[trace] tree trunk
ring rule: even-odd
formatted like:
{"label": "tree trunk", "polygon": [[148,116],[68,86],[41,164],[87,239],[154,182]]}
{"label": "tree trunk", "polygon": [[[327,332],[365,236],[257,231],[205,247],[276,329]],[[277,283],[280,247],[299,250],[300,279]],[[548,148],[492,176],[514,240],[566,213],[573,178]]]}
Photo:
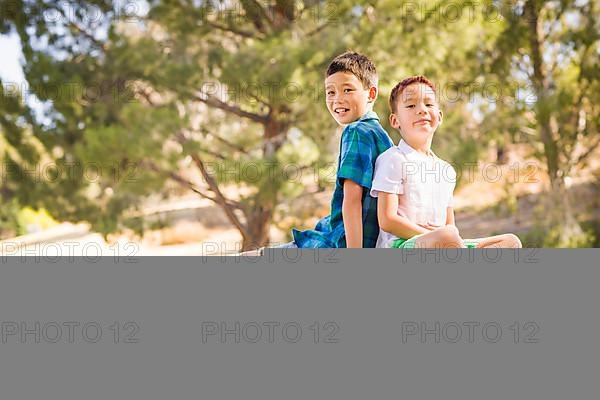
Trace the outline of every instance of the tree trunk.
{"label": "tree trunk", "polygon": [[[255,206],[248,210],[246,214],[246,233],[243,237],[242,251],[247,251],[256,249],[268,245],[270,238],[269,232],[272,219],[277,202],[277,198],[278,188],[274,188],[265,198],[265,193],[259,193]],[[264,133],[263,156],[264,160],[275,160],[276,154],[283,144],[288,125],[280,120],[276,117],[277,113],[272,111],[269,115],[267,121],[264,126]],[[272,185],[278,184],[276,180]]]}
{"label": "tree trunk", "polygon": [[547,225],[549,229],[558,229],[552,233],[557,234],[557,237],[552,238],[555,246],[560,248],[567,247],[572,247],[584,239],[584,232],[576,218],[572,205],[569,192],[565,184],[564,176],[555,176],[551,181],[551,192],[549,197],[548,195],[547,206],[548,214]]}
{"label": "tree trunk", "polygon": [[552,110],[549,104],[549,78],[544,64],[542,44],[543,35],[539,15],[542,4],[534,0],[527,0],[524,8],[526,20],[528,24],[529,41],[533,68],[532,82],[537,96],[536,109],[536,118],[539,125],[540,138],[544,147],[544,156],[550,181],[550,189],[549,202],[547,206],[548,214],[546,224],[549,229],[558,229],[558,236],[555,243],[560,247],[565,247],[580,240],[583,235],[583,231],[576,219],[572,208],[565,182],[565,166],[561,164],[558,149],[559,132],[553,131],[551,122],[552,118]]}
{"label": "tree trunk", "polygon": [[267,207],[260,206],[251,213],[248,218],[246,234],[248,235],[243,238],[242,251],[247,251],[256,249],[268,245],[270,240],[269,233],[270,224],[273,214],[274,207],[271,206]]}

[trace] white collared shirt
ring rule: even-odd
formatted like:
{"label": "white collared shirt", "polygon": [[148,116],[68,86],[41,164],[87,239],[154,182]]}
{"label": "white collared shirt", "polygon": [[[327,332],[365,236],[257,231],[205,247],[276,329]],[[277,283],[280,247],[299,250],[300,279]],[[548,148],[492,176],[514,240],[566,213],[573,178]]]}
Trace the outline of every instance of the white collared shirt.
{"label": "white collared shirt", "polygon": [[[392,147],[380,155],[376,161],[374,177],[370,194],[374,197],[378,197],[379,192],[398,194],[398,215],[405,217],[412,222],[419,224],[445,225],[446,221],[447,208],[452,206],[453,200],[453,193],[456,182],[456,172],[450,164],[438,158],[433,152],[428,156],[417,151],[402,139],[397,146]],[[397,237],[380,229],[380,232],[376,247],[390,247],[392,243]]]}

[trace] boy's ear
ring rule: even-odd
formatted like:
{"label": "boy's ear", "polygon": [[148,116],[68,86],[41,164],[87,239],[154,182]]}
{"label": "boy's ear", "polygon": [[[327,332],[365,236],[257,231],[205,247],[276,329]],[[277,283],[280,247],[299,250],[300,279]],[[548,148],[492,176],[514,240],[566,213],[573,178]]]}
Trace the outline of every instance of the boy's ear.
{"label": "boy's ear", "polygon": [[377,100],[378,90],[376,86],[372,86],[369,90],[369,94],[368,98],[369,102],[375,102],[376,98]]}
{"label": "boy's ear", "polygon": [[439,125],[441,125],[443,121],[443,113],[440,109],[439,114]]}
{"label": "boy's ear", "polygon": [[399,125],[398,119],[395,113],[391,113],[389,117],[389,121],[391,126],[396,129],[400,126]]}

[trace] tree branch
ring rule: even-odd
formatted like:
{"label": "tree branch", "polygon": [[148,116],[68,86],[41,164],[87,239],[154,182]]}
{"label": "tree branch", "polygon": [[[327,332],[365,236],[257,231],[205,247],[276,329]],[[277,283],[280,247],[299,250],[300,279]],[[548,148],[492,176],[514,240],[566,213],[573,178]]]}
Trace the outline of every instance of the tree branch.
{"label": "tree branch", "polygon": [[238,107],[233,105],[231,105],[218,99],[213,96],[206,96],[206,98],[200,95],[196,95],[192,98],[206,104],[211,107],[217,108],[240,117],[245,118],[264,125],[268,122],[268,117],[266,116],[245,111]]}
{"label": "tree branch", "polygon": [[247,155],[249,154],[247,150],[243,148],[242,147],[230,142],[223,138],[215,134],[210,133],[210,135],[219,141],[235,150]]}
{"label": "tree branch", "polygon": [[235,28],[231,26],[227,26],[221,25],[211,21],[206,21],[205,23],[209,26],[216,29],[226,32],[232,33],[240,36],[246,38],[255,38],[258,36],[251,32]]}
{"label": "tree branch", "polygon": [[[577,142],[579,136],[582,132],[578,125],[581,111],[583,111],[583,102],[586,97],[589,87],[589,83],[586,82],[583,77],[583,70],[580,68],[577,81],[580,86],[580,92],[574,107],[572,107],[572,117],[570,118],[569,125],[576,127],[572,140],[573,147]],[[573,167],[577,165],[590,155],[600,143],[600,135],[597,141],[586,152],[574,159],[571,154],[565,154],[566,159],[569,160],[568,165],[569,170]],[[583,51],[582,58],[583,60],[590,46],[586,46]]]}
{"label": "tree branch", "polygon": [[243,239],[246,240],[250,239],[247,227],[243,225],[233,211],[233,208],[229,205],[227,200],[220,190],[218,184],[212,176],[208,172],[202,160],[196,155],[191,155],[194,162],[199,169],[204,179],[207,183],[210,189],[216,195],[215,201],[221,206],[230,222],[235,226],[242,235]]}
{"label": "tree branch", "polygon": [[[167,176],[174,181],[187,188],[191,190],[203,198],[207,199],[213,202],[218,205],[221,205],[216,198],[209,195],[205,193],[198,189],[194,183],[186,179],[180,175],[171,171],[166,171],[157,166],[155,163],[149,160],[142,160],[139,164],[140,166],[145,167],[153,171]],[[244,210],[242,204],[238,202],[230,200],[226,200],[228,206],[235,209]]]}
{"label": "tree branch", "polygon": [[271,112],[272,108],[270,104],[261,99],[257,96],[254,95],[248,91],[249,92],[244,94],[246,95],[257,102],[262,104],[264,106],[269,109],[269,112]]}
{"label": "tree branch", "polygon": [[330,23],[326,21],[318,26],[314,29],[306,33],[306,36],[309,37],[313,36],[319,33],[330,25]]}
{"label": "tree branch", "polygon": [[[187,142],[191,139],[187,138],[183,132],[178,132],[175,136],[176,141],[179,143],[183,146]],[[226,160],[226,157],[213,151],[206,149],[201,149],[202,152],[206,153],[215,157],[221,160]],[[226,140],[220,138],[215,136],[216,138],[224,141]],[[210,134],[207,130],[205,133]],[[233,146],[235,145],[231,144],[229,145]],[[229,142],[226,143],[229,144]]]}
{"label": "tree branch", "polygon": [[213,151],[206,149],[201,149],[202,152],[212,156],[220,160],[224,161],[227,159],[224,156]]}
{"label": "tree branch", "polygon": [[275,4],[269,6],[273,22],[273,26],[278,29],[288,26],[294,21],[296,9],[294,5],[294,0],[275,0]]}
{"label": "tree branch", "polygon": [[266,28],[264,22],[266,20],[270,27],[273,27],[273,21],[269,18],[267,13],[260,3],[255,0],[239,0],[248,18],[261,33],[266,33]]}
{"label": "tree branch", "polygon": [[155,104],[152,100],[149,93],[145,90],[137,90],[136,93],[140,95],[147,101],[150,106],[155,106]]}
{"label": "tree branch", "polygon": [[104,51],[107,51],[106,45],[94,37],[93,34],[87,31],[81,27],[74,21],[69,18],[61,7],[50,7],[50,9],[53,9],[60,13],[64,20],[68,21],[68,26],[72,28],[92,42],[96,46]]}
{"label": "tree branch", "polygon": [[584,153],[577,157],[577,161],[572,165],[577,165],[583,161],[589,156],[596,150],[596,148],[600,146],[600,136],[597,136],[597,140],[594,141]]}

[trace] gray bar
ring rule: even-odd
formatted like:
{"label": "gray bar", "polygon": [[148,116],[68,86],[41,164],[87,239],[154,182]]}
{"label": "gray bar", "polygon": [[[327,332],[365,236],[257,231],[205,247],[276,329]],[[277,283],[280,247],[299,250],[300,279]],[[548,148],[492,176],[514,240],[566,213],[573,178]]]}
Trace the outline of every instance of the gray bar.
{"label": "gray bar", "polygon": [[600,391],[599,290],[598,250],[557,250],[483,251],[311,250],[271,250],[263,257],[130,258],[66,259],[2,258],[0,265],[0,398],[7,399],[339,399],[596,399]]}

